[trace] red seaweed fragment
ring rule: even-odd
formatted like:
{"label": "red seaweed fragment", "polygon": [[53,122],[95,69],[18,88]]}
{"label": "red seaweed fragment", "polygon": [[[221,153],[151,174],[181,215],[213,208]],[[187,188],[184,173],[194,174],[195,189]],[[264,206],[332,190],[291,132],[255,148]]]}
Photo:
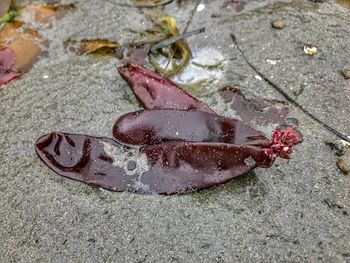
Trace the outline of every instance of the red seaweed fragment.
{"label": "red seaweed fragment", "polygon": [[135,95],[146,109],[173,109],[196,110],[212,113],[216,113],[202,102],[187,93],[177,86],[171,81],[146,68],[136,64],[129,63],[125,66],[119,67],[118,71],[123,78],[128,84]]}
{"label": "red seaweed fragment", "polygon": [[[266,153],[264,148],[252,146],[243,146],[221,143],[210,143],[172,142],[146,146],[139,149],[134,149],[134,155],[130,154],[125,155],[125,160],[119,160],[119,154],[131,148],[122,145],[111,139],[94,137],[90,136],[57,132],[51,132],[38,139],[35,145],[36,152],[42,161],[51,169],[60,175],[113,191],[126,191],[144,194],[171,194],[199,190],[223,183],[235,177],[245,174],[258,166],[263,167],[271,167],[275,157]],[[142,163],[140,154],[146,156],[147,163]]]}
{"label": "red seaweed fragment", "polygon": [[14,51],[10,48],[4,48],[0,49],[0,86],[4,84],[7,84],[16,79],[20,77],[22,74],[17,72],[12,69],[14,65],[15,61],[15,56],[16,58]]}
{"label": "red seaweed fragment", "polygon": [[[143,194],[174,194],[200,190],[223,183],[248,172],[257,167],[269,168],[277,157],[290,160],[293,146],[302,141],[302,136],[296,129],[289,125],[280,126],[274,131],[271,139],[266,138],[263,133],[252,128],[241,121],[228,118],[215,114],[208,106],[180,89],[172,82],[147,69],[135,64],[129,64],[118,70],[147,110],[128,113],[120,117],[113,127],[113,134],[119,140],[58,132],[52,132],[43,136],[36,141],[35,148],[38,156],[47,166],[58,174],[69,178],[112,191],[125,191]],[[131,147],[123,144],[139,145],[143,147]]]}
{"label": "red seaweed fragment", "polygon": [[225,103],[230,103],[231,109],[235,111],[239,116],[242,121],[248,124],[264,125],[272,123],[281,125],[285,123],[285,119],[289,112],[289,107],[284,101],[276,100],[249,99],[237,88],[231,87],[227,87],[219,92]]}
{"label": "red seaweed fragment", "polygon": [[119,141],[126,144],[143,145],[155,144],[168,141],[214,142],[228,143],[237,145],[268,146],[271,141],[265,137],[263,133],[256,130],[238,120],[228,118],[214,114],[198,111],[174,110],[164,110],[158,109],[156,110],[145,110],[128,113],[120,117],[113,126],[113,135]]}
{"label": "red seaweed fragment", "polygon": [[[114,166],[112,157],[107,154],[104,150],[104,142],[116,148],[123,147],[111,139],[105,138],[96,138],[85,135],[61,133],[62,132],[52,132],[39,138],[35,144],[36,152],[43,162],[51,169],[58,174],[66,177],[110,190],[117,191],[126,191],[127,187],[136,177],[127,175],[122,167]],[[125,181],[121,180],[121,175],[123,178]]]}
{"label": "red seaweed fragment", "polygon": [[148,58],[148,54],[151,47],[151,45],[150,44],[138,45],[132,45],[128,44],[118,48],[115,53],[115,57],[119,59],[122,63],[126,63],[128,62],[132,63],[136,63],[140,65],[146,64]]}

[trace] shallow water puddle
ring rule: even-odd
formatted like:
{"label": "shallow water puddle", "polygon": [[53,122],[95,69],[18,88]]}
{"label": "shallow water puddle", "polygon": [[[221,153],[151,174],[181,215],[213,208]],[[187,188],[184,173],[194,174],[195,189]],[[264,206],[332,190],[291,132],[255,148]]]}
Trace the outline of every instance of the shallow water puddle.
{"label": "shallow water puddle", "polygon": [[208,48],[196,50],[193,51],[193,57],[188,66],[178,75],[173,79],[177,84],[187,91],[193,95],[198,96],[203,96],[210,92],[211,87],[218,81],[223,78],[224,69],[225,65],[225,59],[223,54],[218,50],[214,48],[208,47]]}

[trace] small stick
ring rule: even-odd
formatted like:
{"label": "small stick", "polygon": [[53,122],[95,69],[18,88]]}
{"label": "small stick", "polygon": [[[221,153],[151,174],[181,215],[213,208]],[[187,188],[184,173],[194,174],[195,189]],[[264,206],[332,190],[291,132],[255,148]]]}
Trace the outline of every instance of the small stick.
{"label": "small stick", "polygon": [[165,6],[172,3],[175,0],[169,0],[162,3],[149,5],[137,5],[122,3],[116,3],[111,0],[107,0],[107,2],[108,2],[115,5],[124,7],[141,8],[153,8],[158,7]]}
{"label": "small stick", "polygon": [[158,43],[153,46],[152,47],[150,51],[153,52],[154,52],[158,49],[160,49],[164,47],[168,46],[174,43],[179,40],[181,40],[190,36],[198,34],[205,32],[205,27],[202,28],[187,32],[187,33],[170,38],[162,41]]}

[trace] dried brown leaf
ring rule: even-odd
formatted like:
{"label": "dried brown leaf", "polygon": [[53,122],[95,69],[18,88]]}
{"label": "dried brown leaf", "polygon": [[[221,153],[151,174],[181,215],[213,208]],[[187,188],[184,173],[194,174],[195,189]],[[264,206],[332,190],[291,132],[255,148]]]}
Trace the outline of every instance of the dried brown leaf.
{"label": "dried brown leaf", "polygon": [[104,39],[85,39],[80,41],[74,40],[67,40],[65,44],[66,46],[69,50],[79,54],[80,55],[94,54],[103,55],[112,55],[119,46],[118,43]]}

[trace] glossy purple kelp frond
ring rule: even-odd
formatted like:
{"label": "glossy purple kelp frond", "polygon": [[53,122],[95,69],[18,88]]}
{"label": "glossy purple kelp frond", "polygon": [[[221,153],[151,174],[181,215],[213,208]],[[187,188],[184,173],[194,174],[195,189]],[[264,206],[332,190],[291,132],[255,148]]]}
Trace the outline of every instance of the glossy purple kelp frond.
{"label": "glossy purple kelp frond", "polygon": [[119,67],[118,71],[123,78],[128,84],[135,95],[146,109],[173,109],[196,110],[212,113],[216,113],[204,103],[200,101],[178,87],[171,81],[144,67],[136,64],[129,63],[125,66]]}
{"label": "glossy purple kelp frond", "polygon": [[215,114],[198,111],[174,110],[145,110],[128,113],[120,117],[114,125],[113,130],[114,137],[119,141],[126,144],[143,145],[155,144],[170,141],[212,142],[217,142],[228,143],[238,145],[257,146],[266,147],[270,145],[270,140],[265,137],[263,133],[256,130],[238,120],[228,118]]}
{"label": "glossy purple kelp frond", "polygon": [[145,194],[170,194],[207,188],[227,181],[233,178],[246,173],[258,166],[267,167],[271,165],[273,161],[260,147],[246,146],[241,146],[219,143],[204,143],[172,142],[146,146],[139,150],[126,147],[108,138],[98,138],[90,136],[57,132],[53,132],[40,137],[35,145],[36,152],[43,162],[51,169],[60,175],[113,191],[127,191]]}

